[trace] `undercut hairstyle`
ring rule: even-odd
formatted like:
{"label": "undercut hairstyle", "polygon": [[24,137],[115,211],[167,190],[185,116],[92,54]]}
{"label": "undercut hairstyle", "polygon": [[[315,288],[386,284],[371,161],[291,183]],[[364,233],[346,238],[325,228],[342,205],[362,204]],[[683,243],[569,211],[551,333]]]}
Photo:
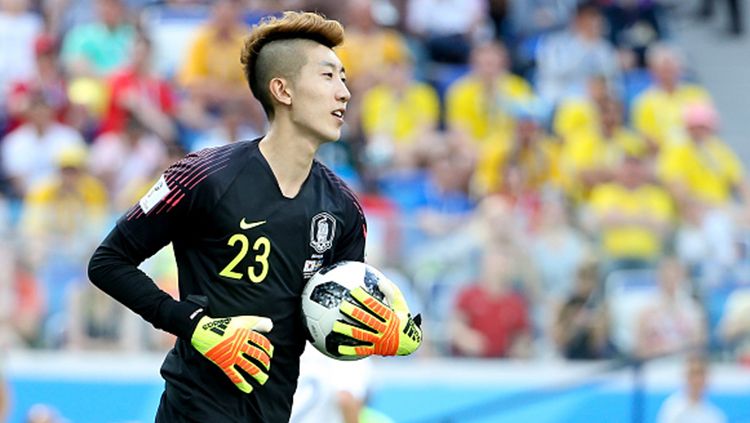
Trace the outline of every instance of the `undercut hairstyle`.
{"label": "undercut hairstyle", "polygon": [[303,48],[311,43],[317,43],[333,49],[344,41],[344,29],[338,21],[327,19],[320,14],[308,12],[285,12],[281,18],[273,17],[265,18],[253,28],[250,34],[245,40],[241,56],[244,74],[252,93],[260,102],[269,120],[273,119],[274,112],[272,99],[269,89],[269,82],[276,77],[292,78],[296,76],[307,60]]}

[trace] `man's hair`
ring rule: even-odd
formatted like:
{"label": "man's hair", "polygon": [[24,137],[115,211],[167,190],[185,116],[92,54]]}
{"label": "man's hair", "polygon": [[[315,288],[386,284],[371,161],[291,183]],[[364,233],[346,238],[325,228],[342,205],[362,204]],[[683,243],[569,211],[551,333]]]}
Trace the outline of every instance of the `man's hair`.
{"label": "man's hair", "polygon": [[585,15],[597,15],[601,14],[601,8],[598,2],[594,0],[583,0],[576,5],[575,12],[575,16],[577,17]]}
{"label": "man's hair", "polygon": [[306,62],[306,57],[300,48],[311,42],[319,43],[331,49],[343,43],[344,33],[342,25],[337,21],[327,19],[319,14],[307,12],[285,12],[281,18],[273,17],[266,18],[254,27],[245,41],[241,56],[241,61],[246,79],[253,94],[261,103],[269,119],[273,118],[273,104],[268,84],[273,78],[281,76],[289,78],[295,76]]}

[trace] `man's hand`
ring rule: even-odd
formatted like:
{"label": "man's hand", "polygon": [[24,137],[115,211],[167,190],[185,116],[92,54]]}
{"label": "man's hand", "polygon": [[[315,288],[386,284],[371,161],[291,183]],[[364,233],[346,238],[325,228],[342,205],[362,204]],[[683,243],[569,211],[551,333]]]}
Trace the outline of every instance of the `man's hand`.
{"label": "man's hand", "polygon": [[[249,394],[253,389],[249,382],[237,369],[241,369],[262,385],[267,381],[270,367],[270,360],[273,355],[273,347],[267,338],[259,333],[268,333],[274,326],[269,318],[254,316],[240,316],[221,318],[212,318],[204,315],[199,322],[192,336],[191,342],[194,348],[220,368],[240,390]],[[252,358],[260,364],[262,368],[250,361],[248,357]]]}
{"label": "man's hand", "polygon": [[341,301],[340,311],[366,327],[367,329],[339,320],[334,323],[333,331],[347,336],[366,344],[359,346],[352,346],[342,345],[338,346],[338,353],[345,356],[357,356],[380,355],[386,356],[401,355],[409,355],[418,349],[422,339],[421,320],[420,315],[413,319],[410,314],[402,293],[394,283],[382,278],[378,283],[378,287],[382,291],[391,307],[389,307],[368,293],[361,287],[356,288],[349,293],[357,301],[356,305],[348,301]]}

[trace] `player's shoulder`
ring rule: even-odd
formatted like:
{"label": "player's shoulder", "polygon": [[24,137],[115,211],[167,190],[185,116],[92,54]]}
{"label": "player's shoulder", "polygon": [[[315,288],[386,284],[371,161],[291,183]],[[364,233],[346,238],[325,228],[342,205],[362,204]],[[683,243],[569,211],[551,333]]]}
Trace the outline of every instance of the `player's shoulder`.
{"label": "player's shoulder", "polygon": [[329,195],[335,199],[343,202],[346,204],[353,204],[356,209],[361,210],[361,206],[358,197],[354,191],[343,179],[327,166],[317,160],[313,161],[313,171],[315,176],[319,181],[322,186],[324,186]]}
{"label": "player's shoulder", "polygon": [[206,148],[190,153],[169,167],[165,173],[165,178],[170,185],[174,184],[179,185],[188,189],[192,189],[200,185],[213,184],[228,179],[233,179],[232,175],[236,174],[245,164],[253,149],[257,149],[257,140],[252,141],[241,141],[221,146]]}

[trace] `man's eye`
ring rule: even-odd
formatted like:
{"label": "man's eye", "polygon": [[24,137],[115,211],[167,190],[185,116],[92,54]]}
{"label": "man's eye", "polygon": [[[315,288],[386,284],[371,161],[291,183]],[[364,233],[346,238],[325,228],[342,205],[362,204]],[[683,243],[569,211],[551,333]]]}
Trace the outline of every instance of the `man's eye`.
{"label": "man's eye", "polygon": [[342,76],[341,79],[342,82],[345,83],[347,82],[347,78]]}
{"label": "man's eye", "polygon": [[328,78],[332,78],[333,77],[333,73],[329,72],[325,73],[322,74]]}

